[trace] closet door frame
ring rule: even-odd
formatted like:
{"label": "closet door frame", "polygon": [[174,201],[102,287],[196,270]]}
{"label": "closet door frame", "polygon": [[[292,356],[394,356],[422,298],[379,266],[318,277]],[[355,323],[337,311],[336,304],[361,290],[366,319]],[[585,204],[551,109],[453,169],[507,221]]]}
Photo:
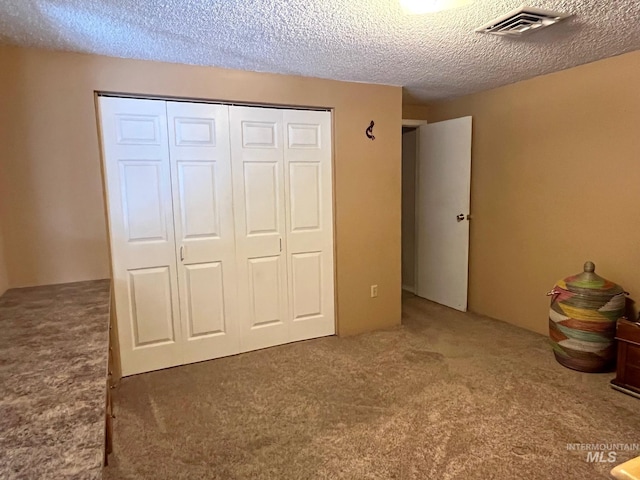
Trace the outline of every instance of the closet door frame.
{"label": "closet door frame", "polygon": [[[259,109],[268,109],[282,112],[295,111],[326,112],[329,117],[329,137],[327,141],[330,147],[328,162],[330,189],[330,205],[325,204],[325,220],[328,212],[331,235],[330,245],[326,245],[330,254],[331,267],[330,280],[331,290],[329,294],[332,326],[328,328],[326,323],[311,337],[293,333],[288,333],[289,339],[278,343],[280,344],[337,333],[338,323],[336,277],[337,269],[336,260],[335,223],[336,213],[335,200],[334,111],[330,108],[309,108],[281,105],[268,105],[209,100],[197,98],[182,98],[130,94],[111,92],[95,92],[98,125],[100,130],[103,120],[99,106],[102,97],[113,97],[121,99],[146,100],[159,100],[165,102],[183,102],[230,107],[243,106]],[[122,375],[126,376],[207,359],[182,359],[183,355],[179,352],[172,354],[172,360],[166,365],[158,366],[158,362],[145,363],[141,368],[126,368],[127,356],[126,348],[131,346],[131,339],[129,333],[123,334],[122,330],[129,327],[122,322],[118,322],[118,317],[125,317],[126,307],[121,303],[119,307],[117,301],[115,320],[118,333],[118,347],[123,358]],[[114,290],[118,290],[115,271],[117,267],[112,243],[113,229],[111,214],[112,206],[109,199],[109,188],[104,140],[100,131],[101,161],[108,233],[110,240],[109,249],[114,286]],[[172,292],[176,297],[171,307],[174,315],[174,325],[178,345],[185,344],[180,308],[182,293],[178,287],[176,270],[180,261],[180,248],[176,234],[173,235],[175,256],[173,265],[174,279],[172,285]],[[283,216],[282,249],[284,268],[284,276],[289,279],[285,288],[289,296],[293,295],[291,283],[291,261],[287,246],[287,240],[290,235],[290,212],[285,211]],[[289,161],[283,159],[282,168],[282,179],[286,196],[290,195],[289,172],[284,173],[284,167],[288,168]],[[291,325],[294,308],[293,299],[286,297],[287,324]],[[279,135],[282,147],[289,137],[284,133],[284,121]],[[262,347],[258,344],[253,347],[249,345],[241,346],[240,351],[254,350]],[[236,188],[233,184],[234,209],[235,210]],[[168,131],[165,127],[165,137],[168,142]],[[222,355],[230,355],[235,352],[227,352]],[[235,314],[241,314],[239,308]],[[174,228],[173,222],[171,228],[172,232]]]}

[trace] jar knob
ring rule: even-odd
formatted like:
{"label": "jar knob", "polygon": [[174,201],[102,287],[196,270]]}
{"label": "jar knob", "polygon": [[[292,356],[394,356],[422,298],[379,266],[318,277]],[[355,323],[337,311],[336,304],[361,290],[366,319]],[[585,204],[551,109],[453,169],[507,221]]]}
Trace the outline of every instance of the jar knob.
{"label": "jar knob", "polygon": [[593,262],[589,261],[587,261],[584,265],[584,272],[591,273],[595,272],[595,265]]}

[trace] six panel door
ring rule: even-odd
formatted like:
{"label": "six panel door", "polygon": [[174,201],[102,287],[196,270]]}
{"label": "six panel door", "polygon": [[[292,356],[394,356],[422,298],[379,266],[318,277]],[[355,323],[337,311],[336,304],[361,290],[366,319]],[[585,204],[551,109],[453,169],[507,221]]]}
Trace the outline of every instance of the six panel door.
{"label": "six panel door", "polygon": [[105,166],[104,170],[108,207],[113,279],[120,349],[123,376],[182,364],[181,331],[177,279],[166,111],[165,103],[149,100],[100,97],[99,101]]}
{"label": "six panel door", "polygon": [[291,341],[301,340],[335,334],[334,299],[333,254],[331,159],[331,112],[296,110],[283,110],[285,156],[285,179],[287,202],[287,254],[290,332]]}
{"label": "six panel door", "polygon": [[241,347],[242,351],[254,350],[288,342],[290,337],[287,313],[287,286],[285,248],[285,194],[284,190],[282,116],[282,110],[246,107],[232,107],[230,111],[230,131],[233,171],[233,183],[235,210],[235,225]]}
{"label": "six panel door", "polygon": [[234,235],[231,169],[228,128],[228,107],[221,105],[181,102],[167,102],[168,131],[174,213],[178,280],[183,339],[188,344],[184,350],[184,364],[239,353],[236,305],[235,244]]}
{"label": "six panel door", "polygon": [[214,104],[99,97],[116,303],[123,376],[335,333],[334,298],[330,113],[229,106]]}

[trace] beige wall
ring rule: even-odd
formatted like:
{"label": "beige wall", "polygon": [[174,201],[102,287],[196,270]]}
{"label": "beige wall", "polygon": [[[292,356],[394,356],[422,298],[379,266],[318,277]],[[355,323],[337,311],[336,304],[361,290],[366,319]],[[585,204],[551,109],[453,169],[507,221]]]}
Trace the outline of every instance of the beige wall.
{"label": "beige wall", "polygon": [[[5,162],[7,186],[0,195],[0,218],[4,227],[9,279],[12,286],[36,285],[107,277],[109,272],[108,254],[93,91],[100,91],[271,104],[334,108],[335,217],[337,301],[339,334],[349,334],[395,325],[400,322],[400,212],[401,190],[401,88],[171,64],[149,62],[0,46],[0,63],[3,73],[3,111],[0,118],[0,158]],[[374,142],[366,138],[364,131],[372,119],[376,121]],[[379,284],[379,298],[369,298],[371,284]]]}
{"label": "beige wall", "polygon": [[[0,297],[9,287],[9,280],[7,271],[4,245],[3,218],[0,214]],[[3,207],[3,197],[2,192],[6,191],[6,176],[4,167],[5,161],[5,157],[0,154],[0,212],[1,214]],[[0,141],[3,141],[2,133],[6,127],[6,126],[3,120],[4,116],[2,112],[4,111],[5,97],[0,95]],[[0,92],[5,91],[5,85],[4,81],[6,77],[5,75],[0,75]],[[0,64],[0,69],[4,67],[1,62]],[[2,148],[0,144],[0,149]]]}
{"label": "beige wall", "polygon": [[416,105],[404,104],[402,107],[402,118],[412,120],[427,120],[429,112],[429,107],[425,105]]}
{"label": "beige wall", "polygon": [[6,269],[6,265],[4,253],[4,246],[2,230],[0,228],[0,297],[9,287],[9,281]]}
{"label": "beige wall", "polygon": [[494,317],[542,333],[547,332],[548,291],[558,279],[580,271],[585,260],[593,260],[597,266],[597,273],[621,284],[636,301],[640,299],[640,70],[640,51],[451,101],[430,105],[429,122],[473,115],[472,206],[469,307],[473,311]]}

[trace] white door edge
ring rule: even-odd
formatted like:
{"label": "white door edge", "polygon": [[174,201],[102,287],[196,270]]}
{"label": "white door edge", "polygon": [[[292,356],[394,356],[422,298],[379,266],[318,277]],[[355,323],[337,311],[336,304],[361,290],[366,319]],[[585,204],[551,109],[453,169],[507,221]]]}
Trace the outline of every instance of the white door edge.
{"label": "white door edge", "polygon": [[407,119],[402,119],[402,126],[405,127],[418,127],[422,125],[427,125],[428,121],[427,120]]}

